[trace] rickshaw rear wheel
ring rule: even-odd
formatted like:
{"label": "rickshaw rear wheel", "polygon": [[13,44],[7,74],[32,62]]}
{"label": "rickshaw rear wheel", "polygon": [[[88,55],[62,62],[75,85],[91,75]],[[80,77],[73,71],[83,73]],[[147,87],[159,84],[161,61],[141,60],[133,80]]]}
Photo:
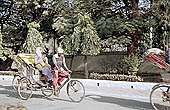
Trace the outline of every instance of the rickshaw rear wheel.
{"label": "rickshaw rear wheel", "polygon": [[18,89],[18,93],[21,99],[25,100],[29,99],[32,95],[32,93],[33,87],[31,82],[28,78],[24,77],[23,76],[19,82]]}
{"label": "rickshaw rear wheel", "polygon": [[14,77],[12,81],[12,86],[14,90],[17,90],[19,83],[19,82],[21,78],[22,77],[18,74],[14,75]]}

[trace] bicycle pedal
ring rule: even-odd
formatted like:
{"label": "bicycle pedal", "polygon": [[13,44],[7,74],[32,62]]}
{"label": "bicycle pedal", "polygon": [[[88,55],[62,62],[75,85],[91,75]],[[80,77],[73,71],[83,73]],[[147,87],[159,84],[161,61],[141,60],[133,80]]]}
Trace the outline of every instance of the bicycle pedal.
{"label": "bicycle pedal", "polygon": [[59,97],[60,90],[57,85],[55,88],[54,86],[54,95],[58,97]]}
{"label": "bicycle pedal", "polygon": [[59,93],[55,93],[54,91],[54,95],[57,97],[59,97]]}
{"label": "bicycle pedal", "polygon": [[170,101],[170,98],[165,96],[162,96],[163,102],[165,102]]}
{"label": "bicycle pedal", "polygon": [[63,84],[59,83],[58,82],[58,86],[61,86]]}

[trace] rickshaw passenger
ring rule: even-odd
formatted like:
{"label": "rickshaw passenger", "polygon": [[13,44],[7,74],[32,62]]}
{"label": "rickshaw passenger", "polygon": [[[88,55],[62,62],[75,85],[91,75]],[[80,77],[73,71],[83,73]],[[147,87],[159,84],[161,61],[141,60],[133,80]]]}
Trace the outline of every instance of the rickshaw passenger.
{"label": "rickshaw passenger", "polygon": [[34,62],[35,66],[40,72],[40,75],[41,73],[43,77],[44,75],[46,82],[47,80],[50,84],[52,81],[52,75],[51,70],[47,67],[42,65],[42,64],[47,63],[48,63],[48,60],[45,54],[42,53],[42,51],[43,51],[41,47],[37,47],[36,50],[36,54],[34,58]]}
{"label": "rickshaw passenger", "polygon": [[170,46],[169,48],[166,52],[165,59],[166,63],[170,64]]}
{"label": "rickshaw passenger", "polygon": [[[151,62],[154,63],[152,62],[157,62],[157,65],[158,63],[161,68],[166,68],[168,62],[169,65],[170,63],[170,48],[166,51],[165,52],[160,49],[156,48],[150,48],[152,49],[148,49],[145,53],[146,54],[144,54],[146,59]],[[170,71],[169,69],[170,69],[169,67],[168,71]]]}

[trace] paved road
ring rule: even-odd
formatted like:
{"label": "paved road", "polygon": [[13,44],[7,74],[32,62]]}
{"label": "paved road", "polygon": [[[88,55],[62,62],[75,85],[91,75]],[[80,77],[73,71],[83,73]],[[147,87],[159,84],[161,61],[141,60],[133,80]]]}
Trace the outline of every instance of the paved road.
{"label": "paved road", "polygon": [[152,108],[149,102],[149,92],[151,91],[143,90],[136,90],[132,88],[131,89],[119,88],[98,87],[93,87],[87,86],[85,87],[86,91],[86,93],[85,97],[83,101],[79,103],[75,103],[71,102],[69,98],[67,96],[64,87],[61,92],[59,97],[52,96],[48,99],[43,97],[41,93],[42,92],[34,92],[32,98],[28,100],[21,100],[18,95],[17,92],[12,89],[11,85],[11,81],[6,81],[0,80],[0,104],[21,104],[25,106],[30,110],[39,110],[37,109],[46,110],[152,110]]}

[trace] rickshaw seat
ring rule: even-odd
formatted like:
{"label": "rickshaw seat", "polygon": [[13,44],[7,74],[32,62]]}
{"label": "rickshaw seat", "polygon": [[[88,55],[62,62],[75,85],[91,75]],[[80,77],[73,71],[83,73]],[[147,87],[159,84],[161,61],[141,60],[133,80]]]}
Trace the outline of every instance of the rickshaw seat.
{"label": "rickshaw seat", "polygon": [[34,67],[34,58],[35,54],[28,54],[20,53],[22,54],[18,54],[18,55],[21,59],[25,61],[25,63]]}

